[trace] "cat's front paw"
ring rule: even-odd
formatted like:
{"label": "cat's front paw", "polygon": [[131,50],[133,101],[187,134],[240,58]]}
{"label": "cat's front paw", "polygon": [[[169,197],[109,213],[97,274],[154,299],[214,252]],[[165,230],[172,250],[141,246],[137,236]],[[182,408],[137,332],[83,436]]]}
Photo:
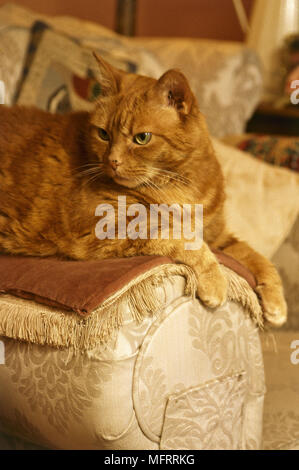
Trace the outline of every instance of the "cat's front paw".
{"label": "cat's front paw", "polygon": [[201,301],[207,306],[211,308],[216,308],[222,305],[226,302],[227,298],[228,290],[228,281],[219,264],[216,262],[211,264],[208,272],[203,273],[201,272],[197,272],[198,282],[197,290],[197,294]]}
{"label": "cat's front paw", "polygon": [[287,305],[283,293],[283,288],[279,285],[273,285],[264,284],[256,286],[256,291],[258,294],[262,307],[265,320],[272,326],[279,327],[285,323],[287,319]]}

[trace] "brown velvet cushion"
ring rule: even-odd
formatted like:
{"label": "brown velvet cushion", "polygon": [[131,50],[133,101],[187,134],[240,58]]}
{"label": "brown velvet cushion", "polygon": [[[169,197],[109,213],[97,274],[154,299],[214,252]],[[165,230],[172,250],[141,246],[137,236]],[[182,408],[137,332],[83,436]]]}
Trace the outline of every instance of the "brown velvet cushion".
{"label": "brown velvet cushion", "polygon": [[[119,258],[91,261],[64,261],[51,258],[37,258],[14,256],[0,256],[0,292],[12,294],[27,299],[33,299],[39,303],[74,311],[82,315],[90,314],[93,310],[99,306],[108,298],[140,275],[157,266],[164,264],[174,263],[170,258],[159,256],[143,256],[127,258]],[[216,255],[221,263],[226,265],[245,278],[251,286],[255,286],[254,278],[250,272],[239,263],[223,253],[216,252]]]}

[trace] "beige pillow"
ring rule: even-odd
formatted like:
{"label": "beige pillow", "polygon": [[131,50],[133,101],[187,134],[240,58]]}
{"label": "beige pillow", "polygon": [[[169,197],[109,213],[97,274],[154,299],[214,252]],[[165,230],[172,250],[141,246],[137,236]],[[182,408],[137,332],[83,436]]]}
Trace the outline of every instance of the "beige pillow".
{"label": "beige pillow", "polygon": [[299,175],[286,169],[273,166],[257,160],[249,154],[222,143],[218,139],[213,139],[213,144],[219,161],[222,167],[226,180],[227,202],[226,208],[228,225],[231,231],[247,242],[258,251],[268,257],[272,256],[287,236],[291,229],[299,212]]}
{"label": "beige pillow", "polygon": [[262,88],[262,78],[260,62],[255,52],[247,47],[242,43],[201,39],[173,38],[137,38],[130,39],[134,44],[138,43],[153,53],[165,69],[178,68],[185,74],[189,81],[192,89],[198,100],[200,108],[206,119],[209,130],[213,136],[220,138],[227,135],[243,133],[247,122],[254,111],[260,100]]}

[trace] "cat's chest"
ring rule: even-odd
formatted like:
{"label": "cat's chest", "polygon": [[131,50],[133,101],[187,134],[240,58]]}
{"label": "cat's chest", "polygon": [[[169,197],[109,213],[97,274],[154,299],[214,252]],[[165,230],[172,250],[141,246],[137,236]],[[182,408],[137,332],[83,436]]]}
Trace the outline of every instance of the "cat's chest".
{"label": "cat's chest", "polygon": [[93,191],[89,189],[87,192],[83,187],[77,206],[77,210],[95,214],[96,210],[104,213],[108,211],[112,211],[117,214],[125,213],[132,216],[137,213],[149,212],[157,207],[164,207],[169,209],[177,207],[183,210],[184,206],[187,210],[194,209],[195,206],[202,205],[202,201],[199,194],[190,187],[177,188],[173,189],[163,188],[153,191],[141,189],[142,190],[130,189],[125,187],[110,185],[109,184],[97,188]]}

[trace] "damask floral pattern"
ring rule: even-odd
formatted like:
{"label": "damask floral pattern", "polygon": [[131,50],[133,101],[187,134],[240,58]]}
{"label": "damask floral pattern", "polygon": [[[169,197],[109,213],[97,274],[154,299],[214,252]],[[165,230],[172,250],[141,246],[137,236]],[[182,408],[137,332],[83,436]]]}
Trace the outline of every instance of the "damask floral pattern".
{"label": "damask floral pattern", "polygon": [[264,422],[264,437],[265,441],[264,446],[264,450],[277,450],[282,449],[289,450],[293,449],[294,443],[297,447],[299,439],[299,414],[292,410],[286,412],[280,411],[269,413],[265,413]]}
{"label": "damask floral pattern", "polygon": [[[137,419],[141,428],[147,437],[160,443],[161,448],[175,449],[180,448],[187,449],[201,448],[203,440],[205,446],[212,446],[212,435],[217,436],[217,446],[227,448],[259,448],[261,435],[262,408],[264,389],[263,362],[258,334],[250,319],[246,317],[239,305],[230,302],[220,309],[212,313],[206,309],[197,301],[177,300],[180,304],[175,303],[162,323],[155,322],[150,329],[140,351],[135,368],[134,389],[134,405]],[[242,426],[242,443],[226,429],[225,422],[232,411],[226,397],[231,396],[232,391],[228,377],[239,376],[242,370],[246,375],[246,383],[242,381],[242,397],[236,406],[233,429]],[[184,396],[182,407],[169,404],[170,397],[178,394]],[[165,338],[171,338],[174,357],[165,355]],[[216,393],[217,399],[213,396],[213,386],[210,391],[208,384],[214,381],[223,383]],[[221,400],[224,405],[220,414],[218,406]],[[169,406],[171,406],[168,423],[167,419]],[[208,412],[200,415],[204,407]],[[193,389],[189,398],[188,388]],[[192,392],[200,389],[199,394]],[[241,420],[240,413],[241,408],[243,413]],[[215,414],[213,422],[213,406]]]}
{"label": "damask floral pattern", "polygon": [[[51,448],[112,449],[165,447],[202,448],[202,433],[205,433],[204,446],[230,448],[258,448],[260,441],[260,429],[261,409],[258,401],[263,397],[263,369],[257,332],[253,325],[240,306],[231,303],[214,313],[203,307],[199,301],[180,296],[171,302],[160,317],[152,320],[152,325],[140,330],[143,340],[138,342],[138,349],[134,355],[122,340],[110,360],[99,360],[103,346],[99,346],[97,351],[74,355],[71,350],[64,350],[18,342],[5,339],[5,351],[6,367],[0,370],[0,383],[5,386],[0,391],[0,421],[5,429],[15,429],[18,435],[23,436],[39,445]],[[183,399],[184,405],[178,418],[170,413],[167,426],[165,420],[167,404],[171,396],[181,396],[192,387],[199,391]],[[239,384],[230,378],[239,374],[243,369],[246,373],[246,381]],[[190,421],[197,409],[200,419],[190,428]],[[250,420],[247,411],[249,404],[251,408]],[[127,323],[122,335],[129,330]],[[242,435],[242,442],[235,437]],[[247,340],[252,346],[245,347]],[[179,435],[173,435],[175,428]]]}
{"label": "damask floral pattern", "polygon": [[161,449],[190,449],[213,450],[242,449],[242,416],[247,389],[245,373],[241,373],[221,380],[218,379],[207,384],[180,394],[173,395],[168,399],[161,441]]}
{"label": "damask floral pattern", "polygon": [[248,380],[256,393],[264,393],[264,377],[260,372],[263,367],[263,362],[260,343],[257,334],[256,330],[251,323],[250,319],[244,315],[240,315],[240,306],[232,302],[217,310],[214,315],[198,315],[195,308],[191,310],[189,320],[189,333],[192,339],[193,348],[204,352],[210,358],[212,371],[215,376],[229,374],[233,371],[242,370],[248,370]]}
{"label": "damask floral pattern", "polygon": [[291,359],[291,355],[295,350],[290,347],[294,340],[299,340],[299,334],[298,330],[289,330],[287,331],[279,331],[274,333],[275,343],[275,349],[269,346],[268,342],[263,339],[262,343],[263,345],[266,377],[267,393],[265,397],[264,430],[263,428],[263,449],[290,449],[298,448],[299,436],[299,364],[294,364]]}
{"label": "damask floral pattern", "polygon": [[[153,357],[146,357],[143,362],[143,366],[140,372],[139,380],[142,380],[144,386],[141,391],[139,397],[142,412],[144,420],[149,421],[154,430],[158,430],[159,437],[161,435],[163,422],[160,418],[164,415],[165,401],[160,398],[168,396],[169,391],[167,387],[167,381],[165,371],[161,368],[155,368],[152,366],[153,362]],[[178,383],[173,386],[173,392],[178,392],[185,389],[184,383]],[[151,437],[155,440],[159,441],[154,434]]]}
{"label": "damask floral pattern", "polygon": [[5,360],[11,374],[11,381],[16,387],[16,391],[21,395],[33,414],[40,413],[46,418],[49,424],[62,434],[69,433],[71,424],[70,416],[78,422],[84,417],[85,409],[93,406],[93,400],[101,395],[101,384],[111,379],[113,368],[112,363],[102,361],[100,364],[91,360],[84,354],[73,355],[71,351],[50,349],[50,347],[39,347],[35,345],[20,343],[6,339],[5,344]]}
{"label": "damask floral pattern", "polygon": [[14,409],[12,415],[10,418],[0,415],[0,428],[4,428],[6,432],[11,434],[11,436],[0,433],[0,449],[1,447],[1,439],[4,441],[5,438],[7,445],[13,446],[22,450],[30,449],[36,450],[36,446],[35,446],[29,442],[32,441],[38,443],[46,448],[54,448],[53,444],[46,438],[36,426],[29,421],[25,414],[18,410],[19,409]]}

